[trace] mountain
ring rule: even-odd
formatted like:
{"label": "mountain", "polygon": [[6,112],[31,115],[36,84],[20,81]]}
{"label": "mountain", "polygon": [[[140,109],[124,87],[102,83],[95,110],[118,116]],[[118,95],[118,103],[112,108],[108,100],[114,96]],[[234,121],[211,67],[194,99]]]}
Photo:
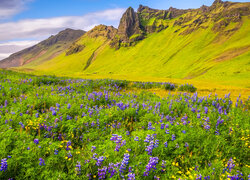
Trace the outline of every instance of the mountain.
{"label": "mountain", "polygon": [[85,32],[81,30],[76,30],[70,29],[68,28],[58,33],[57,35],[49,37],[49,38],[31,47],[18,52],[11,55],[7,58],[1,61],[0,62],[0,67],[2,68],[13,67],[22,66],[31,62],[38,59],[42,62],[49,60],[63,52],[63,51],[69,47],[69,45],[83,35]]}
{"label": "mountain", "polygon": [[29,70],[39,74],[49,74],[75,76],[118,77],[130,77],[135,79],[141,77],[169,78],[186,79],[205,80],[225,82],[231,84],[249,86],[250,74],[250,3],[224,2],[220,0],[216,0],[211,6],[203,6],[197,9],[191,9],[183,10],[170,7],[168,10],[159,10],[140,5],[137,11],[130,7],[126,10],[121,19],[118,29],[111,26],[99,25],[83,35],[62,53],[45,62],[38,60],[32,62],[18,68],[18,70],[25,71]]}

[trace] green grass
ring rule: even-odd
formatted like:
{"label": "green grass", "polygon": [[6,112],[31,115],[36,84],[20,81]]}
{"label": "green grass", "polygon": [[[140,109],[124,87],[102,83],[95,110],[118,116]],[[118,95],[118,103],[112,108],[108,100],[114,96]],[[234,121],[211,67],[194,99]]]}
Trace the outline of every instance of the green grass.
{"label": "green grass", "polygon": [[[77,43],[84,44],[86,47],[82,52],[68,56],[63,53],[51,60],[42,63],[38,65],[34,63],[24,66],[19,69],[31,69],[38,74],[49,74],[73,76],[97,75],[102,76],[128,76],[136,78],[141,77],[169,78],[180,79],[191,79],[215,81],[222,84],[228,84],[243,87],[247,87],[250,82],[249,64],[250,28],[249,30],[250,20],[246,17],[242,17],[243,24],[239,30],[232,34],[224,35],[221,33],[216,33],[212,31],[213,23],[211,20],[205,24],[210,26],[206,29],[199,29],[187,35],[179,35],[184,32],[188,27],[182,29],[178,26],[173,27],[173,24],[176,19],[169,21],[169,27],[161,32],[148,35],[148,37],[131,47],[122,47],[118,50],[111,48],[104,37],[90,38],[85,35]],[[240,24],[233,23],[228,26],[226,30],[230,30]],[[88,68],[84,70],[84,68],[92,55]],[[223,60],[217,61],[218,57]],[[234,51],[239,53],[235,55]]]}
{"label": "green grass", "polygon": [[[8,71],[0,71],[0,161],[0,179],[16,179],[21,180],[32,179],[65,179],[69,180],[92,179],[127,179],[132,173],[136,179],[149,180],[158,178],[162,180],[169,179],[197,179],[201,176],[205,179],[225,179],[236,176],[240,179],[247,179],[249,172],[249,111],[250,107],[249,100],[245,101],[239,96],[237,101],[232,102],[230,93],[220,97],[211,95],[203,97],[197,94],[169,92],[169,86],[159,83],[150,82],[146,83],[139,83],[104,79],[100,80],[72,79],[48,76],[34,76]],[[155,87],[161,87],[167,94],[164,98],[148,91]],[[194,91],[194,86],[187,85],[179,86],[179,90]],[[154,168],[149,168],[153,158],[154,156]],[[134,88],[139,88],[140,92],[133,92]]]}

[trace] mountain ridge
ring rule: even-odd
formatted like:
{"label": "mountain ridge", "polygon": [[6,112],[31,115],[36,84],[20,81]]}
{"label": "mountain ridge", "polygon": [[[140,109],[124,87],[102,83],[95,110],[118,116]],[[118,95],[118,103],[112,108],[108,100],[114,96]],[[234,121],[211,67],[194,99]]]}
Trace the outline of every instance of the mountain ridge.
{"label": "mountain ridge", "polygon": [[[15,67],[25,65],[42,56],[48,51],[51,46],[56,45],[58,45],[55,47],[59,50],[54,53],[56,54],[51,54],[51,56],[56,56],[56,55],[61,53],[62,52],[68,47],[70,42],[73,42],[80,37],[85,33],[85,31],[79,30],[75,30],[68,28],[67,29],[60,31],[57,35],[53,35],[48,38],[48,39],[44,40],[37,44],[15,53],[11,55],[7,58],[0,61],[0,67],[2,68]],[[24,56],[29,56],[27,57]]]}
{"label": "mountain ridge", "polygon": [[159,10],[140,5],[136,12],[133,8],[129,7],[123,15],[117,29],[111,26],[100,25],[87,32],[77,40],[68,48],[62,53],[45,62],[40,62],[40,60],[35,60],[16,69],[19,70],[29,70],[38,73],[75,76],[89,75],[118,76],[124,76],[128,75],[136,77],[162,77],[169,78],[214,80],[231,81],[235,83],[246,81],[249,82],[250,36],[250,31],[249,27],[250,23],[250,3],[240,3],[216,0],[211,6],[201,6],[200,8],[183,10],[170,7],[168,10]]}

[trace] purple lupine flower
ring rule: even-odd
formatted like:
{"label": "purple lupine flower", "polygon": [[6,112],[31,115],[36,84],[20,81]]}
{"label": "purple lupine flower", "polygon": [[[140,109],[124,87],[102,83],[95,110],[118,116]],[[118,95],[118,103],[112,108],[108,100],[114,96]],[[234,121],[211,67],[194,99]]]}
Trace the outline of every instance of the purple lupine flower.
{"label": "purple lupine flower", "polygon": [[160,178],[156,176],[154,176],[154,179],[156,180],[160,180]]}
{"label": "purple lupine flower", "polygon": [[156,169],[156,166],[158,162],[159,158],[157,157],[150,157],[150,159],[147,165],[146,164],[146,168],[144,172],[143,176],[148,176],[150,171],[152,170],[150,169]]}
{"label": "purple lupine flower", "polygon": [[91,152],[93,152],[96,148],[96,146],[92,146]]}
{"label": "purple lupine flower", "polygon": [[70,102],[67,106],[68,109],[72,108],[71,107]]}
{"label": "purple lupine flower", "polygon": [[226,108],[224,111],[224,115],[228,115],[227,114]]}
{"label": "purple lupine flower", "polygon": [[123,140],[121,144],[121,146],[127,145],[126,144],[126,140]]}
{"label": "purple lupine flower", "polygon": [[204,179],[206,180],[210,180],[210,176],[208,175],[209,176],[205,176]]}
{"label": "purple lupine flower", "polygon": [[101,166],[103,161],[104,161],[104,157],[102,156],[100,156],[100,157],[95,160],[97,160],[96,164],[97,166]]}
{"label": "purple lupine flower", "polygon": [[197,114],[197,118],[201,118],[201,115],[199,114]]}
{"label": "purple lupine flower", "polygon": [[206,107],[204,107],[204,111],[206,115],[208,112],[208,108]]}
{"label": "purple lupine flower", "polygon": [[134,139],[134,141],[139,141],[139,137],[137,135]]}
{"label": "purple lupine flower", "polygon": [[151,135],[148,134],[146,137],[147,138],[143,141],[149,143],[151,139]]}
{"label": "purple lupine flower", "polygon": [[197,173],[196,180],[202,180],[202,175],[200,174],[198,175]]}
{"label": "purple lupine flower", "polygon": [[68,146],[71,146],[71,141],[68,141],[67,144],[66,150],[68,150],[66,151],[70,150],[72,149]]}
{"label": "purple lupine flower", "polygon": [[168,143],[167,140],[164,144],[165,147],[168,147]]}
{"label": "purple lupine flower", "polygon": [[106,168],[105,166],[101,169],[98,168],[98,176],[99,178],[97,179],[105,179],[106,178],[107,166]]}
{"label": "purple lupine flower", "polygon": [[148,130],[155,130],[155,127],[152,127],[152,122],[148,122]]}
{"label": "purple lupine flower", "polygon": [[175,134],[172,134],[172,138],[171,138],[173,142],[176,138]]}
{"label": "purple lupine flower", "polygon": [[185,146],[185,147],[189,147],[189,145],[186,141]]}
{"label": "purple lupine flower", "polygon": [[67,155],[68,159],[72,158],[72,156],[71,152],[67,152],[69,153]]}
{"label": "purple lupine flower", "polygon": [[227,163],[227,167],[226,167],[229,171],[231,174],[231,171],[235,166],[234,162],[232,158],[231,157]]}
{"label": "purple lupine flower", "polygon": [[117,134],[112,134],[112,138],[111,136],[110,140],[115,142],[116,144],[115,151],[119,151],[121,147],[125,145],[126,143],[126,142],[124,139],[122,142],[122,136],[118,136]]}
{"label": "purple lupine flower", "polygon": [[148,153],[148,155],[151,155],[152,153],[153,148],[154,150],[154,141],[150,141],[150,145],[148,146],[146,146],[146,150]]}
{"label": "purple lupine flower", "polygon": [[78,160],[77,163],[75,167],[77,168],[75,169],[78,176],[82,175],[81,174],[81,164]]}
{"label": "purple lupine flower", "polygon": [[117,134],[112,134],[112,137],[109,139],[112,141],[116,141],[118,136]]}
{"label": "purple lupine flower", "polygon": [[157,148],[159,145],[159,140],[157,138],[154,143],[154,148]]}
{"label": "purple lupine flower", "polygon": [[52,115],[55,116],[56,116],[56,111],[54,110],[52,110]]}
{"label": "purple lupine flower", "polygon": [[160,171],[164,172],[166,167],[166,161],[164,160],[162,160],[162,165],[161,163],[162,170]]}
{"label": "purple lupine flower", "polygon": [[25,127],[22,122],[19,122],[19,126],[20,124],[23,129]]}
{"label": "purple lupine flower", "polygon": [[39,159],[39,165],[41,166],[45,166],[45,163],[44,159],[40,158]]}
{"label": "purple lupine flower", "polygon": [[5,172],[6,171],[8,166],[7,162],[7,158],[5,158],[1,160],[1,164],[0,171],[4,171]]}
{"label": "purple lupine flower", "polygon": [[37,144],[39,144],[39,139],[34,139],[34,143]]}
{"label": "purple lupine flower", "polygon": [[195,166],[195,171],[197,171],[199,166]]}
{"label": "purple lupine flower", "polygon": [[111,179],[117,172],[115,168],[115,165],[113,163],[109,163],[108,170],[108,171],[111,175],[110,176]]}
{"label": "purple lupine flower", "polygon": [[221,106],[219,106],[218,111],[219,114],[222,114],[223,110]]}
{"label": "purple lupine flower", "polygon": [[5,99],[4,106],[7,107],[8,103],[7,99],[6,101]]}
{"label": "purple lupine flower", "polygon": [[129,173],[128,176],[128,180],[135,180],[135,174],[133,173]]}
{"label": "purple lupine flower", "polygon": [[59,150],[55,149],[54,154],[57,155],[58,155],[58,151]]}
{"label": "purple lupine flower", "polygon": [[130,155],[127,153],[125,153],[124,156],[123,160],[120,165],[119,171],[122,173],[124,173],[124,171],[125,171],[127,166],[129,162]]}

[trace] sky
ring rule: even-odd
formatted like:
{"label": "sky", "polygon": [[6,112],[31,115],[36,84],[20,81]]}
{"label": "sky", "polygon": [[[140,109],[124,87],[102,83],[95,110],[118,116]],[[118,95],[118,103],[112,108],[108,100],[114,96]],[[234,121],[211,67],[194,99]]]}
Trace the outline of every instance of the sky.
{"label": "sky", "polygon": [[[203,5],[211,5],[214,0],[0,0],[0,60],[1,60],[7,57],[11,54],[33,45],[49,37],[49,36],[57,34],[58,32],[67,28],[80,29],[87,31],[99,24],[112,25],[118,27],[120,18],[127,8],[130,6],[136,10],[140,4],[148,6],[157,9],[168,9],[169,7],[173,7],[181,9],[198,8]],[[249,2],[249,0],[238,0],[238,2]]]}

